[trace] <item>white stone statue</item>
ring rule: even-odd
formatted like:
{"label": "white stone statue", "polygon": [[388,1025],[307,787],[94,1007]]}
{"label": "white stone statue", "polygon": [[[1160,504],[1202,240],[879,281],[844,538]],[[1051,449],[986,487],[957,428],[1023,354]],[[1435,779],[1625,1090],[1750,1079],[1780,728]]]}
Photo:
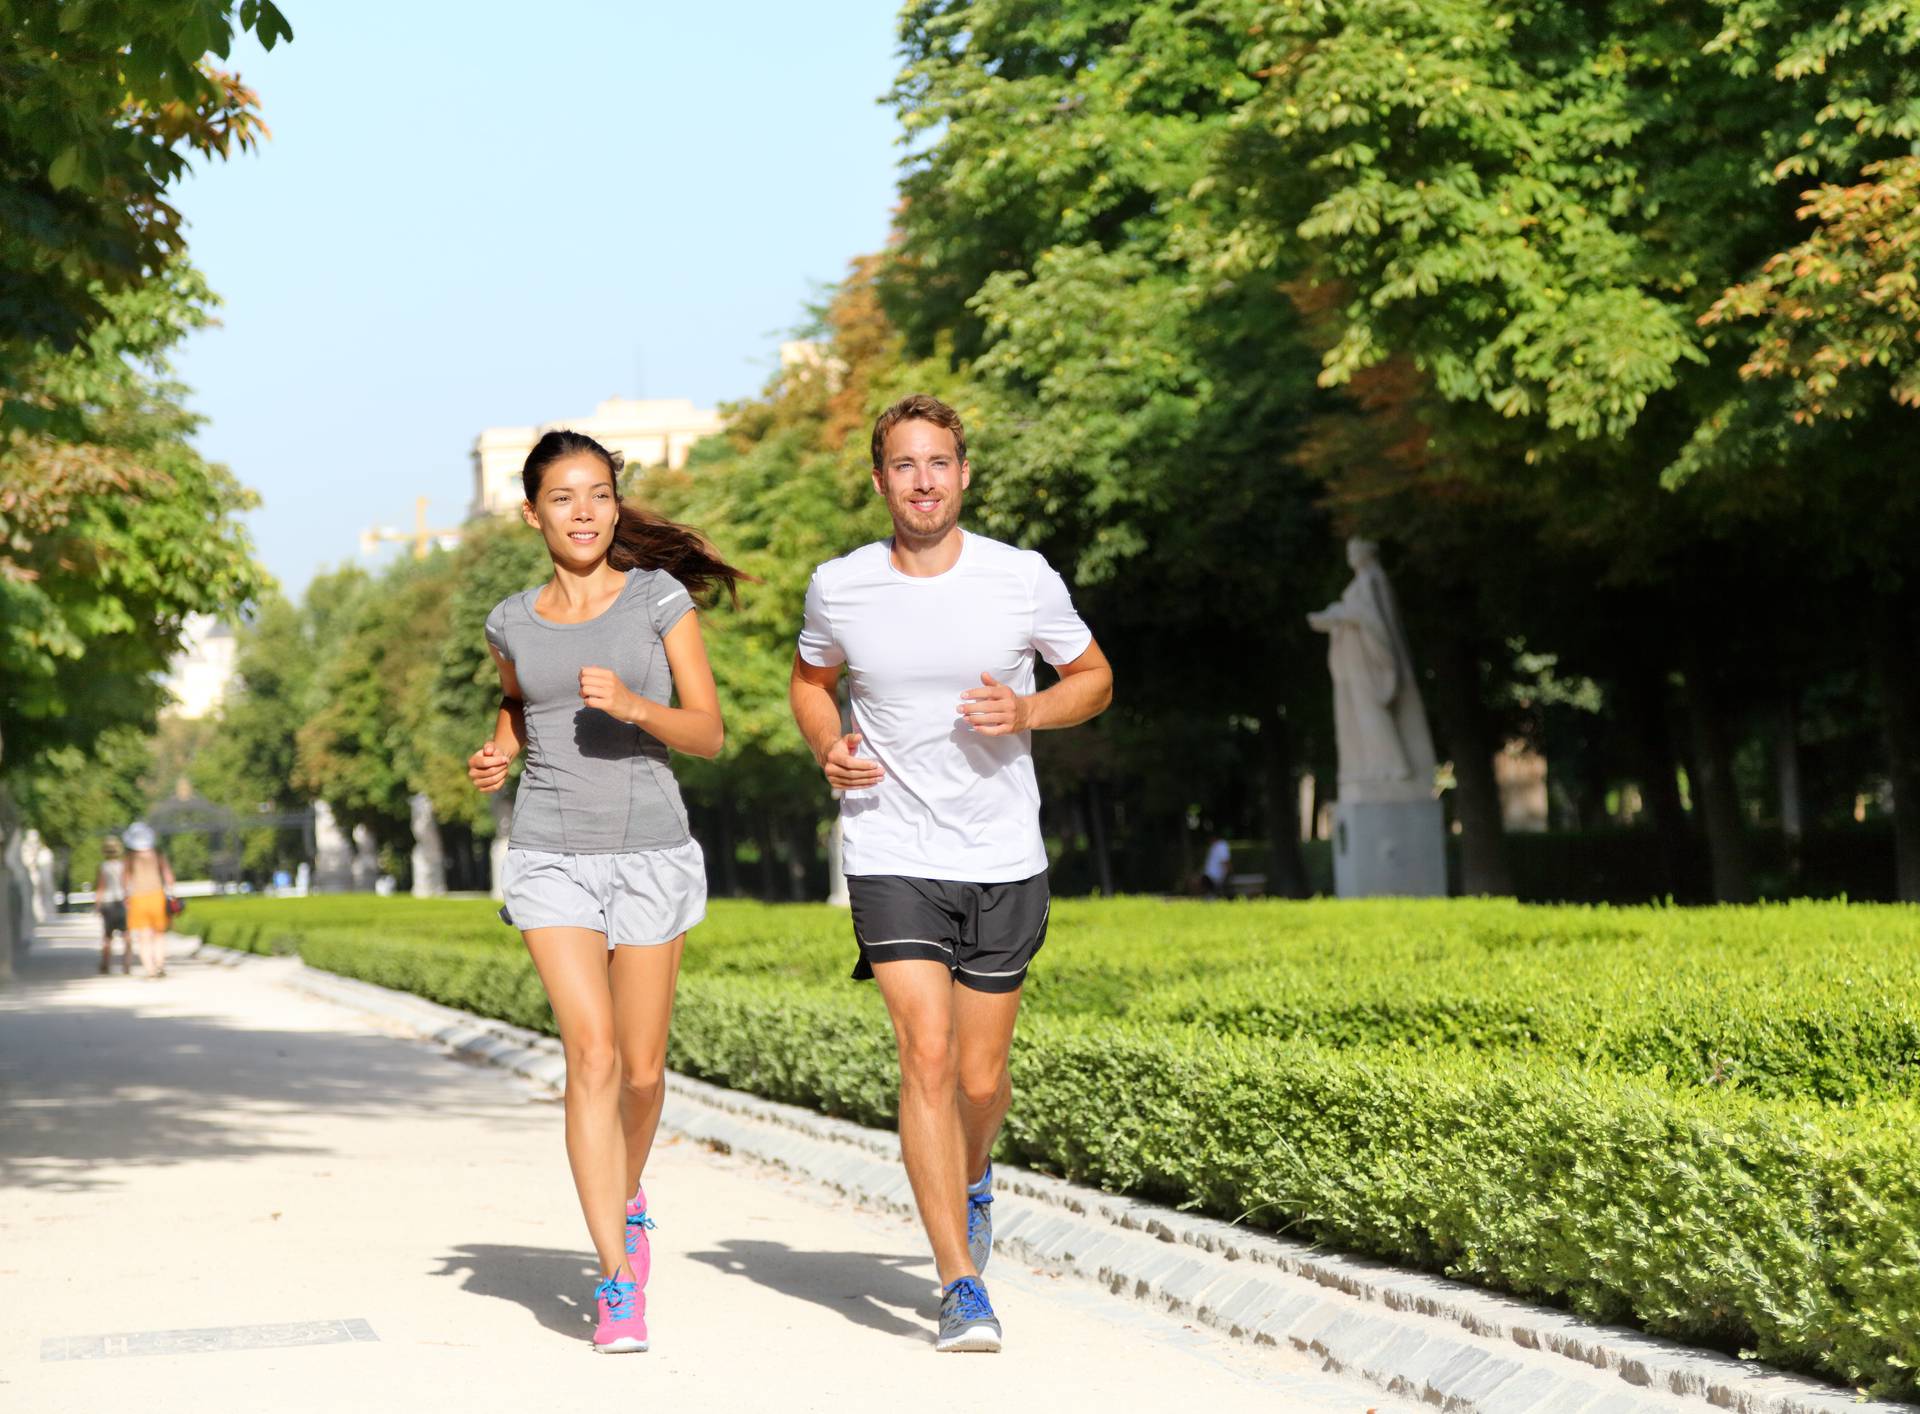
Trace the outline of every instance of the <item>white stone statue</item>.
{"label": "white stone statue", "polygon": [[414,843],[411,855],[412,893],[414,897],[437,897],[446,894],[445,859],[443,843],[430,798],[424,793],[416,793],[410,797],[411,825]]}
{"label": "white stone statue", "polygon": [[1444,808],[1434,792],[1436,757],[1397,606],[1372,541],[1349,539],[1346,556],[1356,575],[1337,602],[1307,617],[1312,628],[1329,635],[1329,666],[1333,681],[1338,774],[1333,857],[1336,892],[1342,898],[1381,896],[1443,896],[1447,891]]}
{"label": "white stone statue", "polygon": [[312,805],[315,854],[311,876],[311,888],[315,893],[344,892],[354,887],[352,843],[341,829],[329,803],[318,799]]}
{"label": "white stone statue", "polygon": [[355,892],[366,892],[374,889],[381,875],[375,838],[370,826],[363,823],[355,826],[351,836],[354,848],[351,866],[352,887]]}
{"label": "white stone statue", "polygon": [[1347,559],[1356,574],[1337,602],[1307,617],[1312,628],[1329,635],[1329,665],[1334,687],[1339,800],[1349,802],[1414,800],[1432,797],[1436,756],[1395,599],[1372,542],[1355,537],[1347,541]]}

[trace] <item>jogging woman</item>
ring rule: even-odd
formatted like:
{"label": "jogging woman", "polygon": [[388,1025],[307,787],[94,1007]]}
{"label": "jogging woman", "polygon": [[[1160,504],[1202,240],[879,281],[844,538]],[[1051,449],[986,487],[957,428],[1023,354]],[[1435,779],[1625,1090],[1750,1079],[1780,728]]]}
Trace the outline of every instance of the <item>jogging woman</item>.
{"label": "jogging woman", "polygon": [[145,977],[151,979],[165,976],[166,950],[164,938],[172,925],[166,899],[176,883],[168,859],[157,847],[156,833],[142,820],[130,825],[123,837],[128,854],[125,860],[126,924],[131,943],[139,952]]}
{"label": "jogging woman", "polygon": [[469,759],[469,774],[480,791],[497,791],[523,742],[528,756],[513,810],[501,916],[522,932],[549,999],[566,1055],[565,1128],[569,1163],[601,1269],[595,1349],[611,1353],[644,1350],[649,1217],[641,1179],[660,1115],[668,1024],[685,933],[705,916],[706,870],[669,765],[669,749],[710,759],[721,749],[724,726],[693,600],[722,587],[732,594],[741,578],[697,533],[619,501],[619,459],[586,435],[560,430],[541,437],[523,465],[524,519],[542,533],[554,567],[550,581],[501,601],[486,619],[486,638],[498,666],[503,694],[492,739]]}

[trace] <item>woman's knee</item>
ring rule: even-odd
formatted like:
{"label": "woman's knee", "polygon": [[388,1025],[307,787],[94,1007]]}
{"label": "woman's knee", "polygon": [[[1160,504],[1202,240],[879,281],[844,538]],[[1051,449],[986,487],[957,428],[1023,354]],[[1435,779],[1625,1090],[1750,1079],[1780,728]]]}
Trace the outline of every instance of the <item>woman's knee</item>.
{"label": "woman's knee", "polygon": [[610,1089],[618,1083],[620,1076],[620,1061],[617,1049],[612,1040],[595,1037],[571,1042],[566,1045],[567,1077],[569,1084],[593,1090]]}
{"label": "woman's knee", "polygon": [[662,1064],[648,1061],[624,1063],[622,1069],[622,1086],[627,1095],[635,1101],[649,1104],[659,1099],[664,1093],[664,1068]]}

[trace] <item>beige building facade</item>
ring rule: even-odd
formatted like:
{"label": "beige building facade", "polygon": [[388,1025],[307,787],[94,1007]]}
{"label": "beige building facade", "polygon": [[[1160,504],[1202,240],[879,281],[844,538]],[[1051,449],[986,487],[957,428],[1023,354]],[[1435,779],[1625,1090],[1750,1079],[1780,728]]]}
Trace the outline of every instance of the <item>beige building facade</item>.
{"label": "beige building facade", "polygon": [[564,429],[583,433],[624,456],[629,465],[682,467],[695,441],[720,431],[724,422],[717,411],[697,409],[689,399],[612,399],[601,402],[591,415],[534,426],[489,428],[478,435],[473,448],[475,498],[471,514],[508,514],[524,501],[520,475],[527,453],[545,432]]}
{"label": "beige building facade", "polygon": [[164,681],[171,700],[165,712],[178,718],[201,719],[214,715],[223,701],[234,675],[237,643],[232,627],[206,615],[188,615],[180,652],[170,661]]}

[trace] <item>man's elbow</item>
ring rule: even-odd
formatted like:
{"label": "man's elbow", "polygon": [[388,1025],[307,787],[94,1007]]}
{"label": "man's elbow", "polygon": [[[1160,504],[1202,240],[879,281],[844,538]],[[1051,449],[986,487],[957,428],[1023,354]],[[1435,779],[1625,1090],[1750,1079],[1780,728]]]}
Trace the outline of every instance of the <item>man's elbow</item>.
{"label": "man's elbow", "polygon": [[1112,670],[1109,666],[1103,672],[1101,681],[1098,685],[1093,707],[1093,715],[1099,715],[1111,706],[1114,696],[1114,678]]}

